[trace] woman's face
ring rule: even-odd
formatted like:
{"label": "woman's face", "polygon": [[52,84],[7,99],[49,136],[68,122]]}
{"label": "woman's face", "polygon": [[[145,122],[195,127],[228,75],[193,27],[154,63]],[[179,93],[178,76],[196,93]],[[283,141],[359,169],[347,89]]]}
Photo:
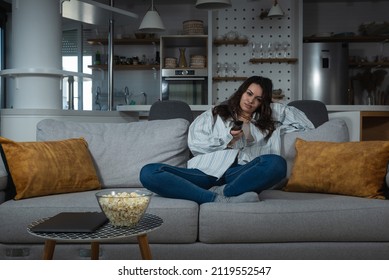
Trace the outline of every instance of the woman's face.
{"label": "woman's face", "polygon": [[257,84],[253,83],[252,83],[243,94],[240,101],[240,106],[242,110],[244,115],[249,116],[251,116],[260,105],[263,99],[262,94],[263,96],[263,90],[261,86]]}

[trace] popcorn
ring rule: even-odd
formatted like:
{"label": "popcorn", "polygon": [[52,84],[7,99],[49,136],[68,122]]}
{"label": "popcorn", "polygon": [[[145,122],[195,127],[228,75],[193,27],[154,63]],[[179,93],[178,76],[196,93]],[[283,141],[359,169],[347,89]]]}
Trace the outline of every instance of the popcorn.
{"label": "popcorn", "polygon": [[105,194],[98,196],[98,200],[101,208],[113,226],[124,226],[131,227],[136,225],[139,221],[143,215],[148,206],[150,199],[149,195],[142,194],[135,192],[121,192],[114,194]]}

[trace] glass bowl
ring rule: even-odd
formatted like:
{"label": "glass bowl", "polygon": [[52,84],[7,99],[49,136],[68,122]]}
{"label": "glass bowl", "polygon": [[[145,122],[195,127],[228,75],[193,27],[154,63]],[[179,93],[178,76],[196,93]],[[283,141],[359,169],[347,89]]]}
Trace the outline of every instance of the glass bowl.
{"label": "glass bowl", "polygon": [[146,211],[149,205],[151,198],[152,193],[148,191],[142,190],[104,190],[96,193],[96,197],[99,205],[111,224],[116,227],[135,227],[141,219]]}

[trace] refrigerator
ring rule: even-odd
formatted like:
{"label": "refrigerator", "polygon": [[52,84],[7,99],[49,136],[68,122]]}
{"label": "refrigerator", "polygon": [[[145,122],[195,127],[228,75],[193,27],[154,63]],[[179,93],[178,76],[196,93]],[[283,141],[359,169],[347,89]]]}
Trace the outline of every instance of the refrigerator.
{"label": "refrigerator", "polygon": [[346,43],[330,42],[332,43],[304,43],[303,48],[303,89],[302,93],[303,99],[313,100],[317,100],[321,101],[327,105],[345,105],[349,104],[349,94],[348,90],[349,86],[348,59],[348,44]]}

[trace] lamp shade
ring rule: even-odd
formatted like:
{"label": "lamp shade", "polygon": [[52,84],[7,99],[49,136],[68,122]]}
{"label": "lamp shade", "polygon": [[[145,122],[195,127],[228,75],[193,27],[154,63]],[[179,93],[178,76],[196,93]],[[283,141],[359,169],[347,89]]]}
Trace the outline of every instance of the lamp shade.
{"label": "lamp shade", "polygon": [[277,0],[275,3],[269,11],[268,15],[267,16],[267,17],[271,17],[284,16],[284,13],[280,6],[277,2]]}
{"label": "lamp shade", "polygon": [[164,24],[163,23],[157,11],[153,10],[149,10],[144,17],[140,25],[139,30],[147,32],[157,32],[165,30]]}
{"label": "lamp shade", "polygon": [[195,3],[196,8],[201,9],[210,10],[217,9],[228,8],[232,6],[230,0],[197,0],[196,5]]}

